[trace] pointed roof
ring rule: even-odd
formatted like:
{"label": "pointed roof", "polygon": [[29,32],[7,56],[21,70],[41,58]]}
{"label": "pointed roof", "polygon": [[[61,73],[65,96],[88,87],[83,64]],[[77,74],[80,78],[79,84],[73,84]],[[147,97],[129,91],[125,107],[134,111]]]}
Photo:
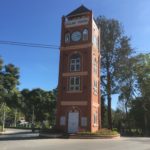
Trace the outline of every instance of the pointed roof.
{"label": "pointed roof", "polygon": [[74,10],[72,12],[67,15],[67,17],[75,15],[82,13],[89,12],[91,12],[91,10],[90,10],[83,5],[81,5],[81,6]]}

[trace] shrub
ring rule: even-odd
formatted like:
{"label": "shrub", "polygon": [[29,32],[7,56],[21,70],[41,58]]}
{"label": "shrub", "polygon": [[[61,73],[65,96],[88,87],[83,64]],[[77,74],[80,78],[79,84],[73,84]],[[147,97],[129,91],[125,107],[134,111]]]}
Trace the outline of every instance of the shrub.
{"label": "shrub", "polygon": [[98,131],[97,130],[96,134],[101,135],[107,135],[105,136],[109,135],[107,136],[111,135],[109,136],[113,135],[117,135],[120,134],[116,131],[114,131],[107,129],[102,129]]}
{"label": "shrub", "polygon": [[100,130],[95,132],[85,131],[82,132],[82,131],[77,134],[82,135],[92,135],[95,136],[93,135],[98,136],[116,136],[120,134],[116,131],[114,131],[107,129],[102,129]]}

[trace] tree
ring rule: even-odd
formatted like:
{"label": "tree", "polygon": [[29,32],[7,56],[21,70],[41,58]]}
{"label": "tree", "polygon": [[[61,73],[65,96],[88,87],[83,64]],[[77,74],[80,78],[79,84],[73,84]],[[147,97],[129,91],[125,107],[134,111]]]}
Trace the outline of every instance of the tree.
{"label": "tree", "polygon": [[6,114],[5,111],[6,113],[5,109],[6,111],[6,106],[12,107],[17,104],[16,103],[16,102],[12,99],[14,95],[15,95],[17,90],[17,86],[19,83],[18,78],[19,80],[19,69],[12,64],[9,64],[4,66],[3,61],[0,57],[0,103],[2,107],[3,111],[3,120],[2,118],[3,129],[4,131],[5,123],[5,118]]}
{"label": "tree", "polygon": [[34,121],[38,122],[43,122],[44,120],[48,120],[49,122],[49,124],[54,125],[55,116],[56,102],[57,90],[49,91],[45,91],[39,88],[38,89],[34,89],[30,91],[27,89],[25,89],[21,91],[22,97],[22,111],[25,115],[26,119],[31,122],[31,121],[34,122]]}
{"label": "tree", "polygon": [[109,128],[112,129],[112,124],[111,105],[111,95],[117,93],[119,88],[117,84],[117,79],[118,81],[117,74],[118,74],[120,70],[118,68],[119,64],[123,57],[123,61],[130,53],[131,50],[132,52],[132,48],[127,51],[125,51],[125,45],[130,45],[128,44],[130,40],[130,39],[123,35],[123,30],[121,24],[116,20],[112,19],[108,19],[104,17],[98,17],[96,20],[98,26],[101,30],[101,34],[100,32],[101,38],[101,49],[100,47],[101,55],[101,79],[103,95],[106,95],[108,103],[108,120]]}
{"label": "tree", "polygon": [[131,108],[129,112],[130,119],[132,123],[132,128],[135,129],[141,129],[143,133],[145,130],[144,131],[145,126],[144,121],[144,116],[143,118],[144,114],[144,108],[142,107],[143,103],[143,101],[141,97],[138,97],[132,101],[131,104]]}
{"label": "tree", "polygon": [[121,132],[122,127],[124,123],[124,112],[119,108],[118,108],[114,111],[113,120],[113,127],[116,128],[117,128],[117,130]]}
{"label": "tree", "polygon": [[150,87],[150,54],[141,54],[137,56],[136,55],[137,62],[135,66],[135,71],[134,69],[136,76],[137,82],[136,86],[140,93],[139,93],[142,100],[142,106],[144,110],[144,118],[145,130],[145,134],[147,135],[149,131],[148,132],[149,127],[148,126],[148,122],[150,119],[150,91],[149,93]]}
{"label": "tree", "polygon": [[105,102],[105,100],[104,96],[101,96],[101,123],[103,128],[104,126],[104,128],[108,126],[107,115],[106,117],[107,113],[107,110]]}
{"label": "tree", "polygon": [[121,104],[124,104],[125,116],[125,123],[126,127],[130,128],[130,124],[128,123],[130,123],[129,119],[130,119],[128,116],[128,111],[131,106],[131,102],[135,97],[136,93],[135,95],[135,79],[134,68],[135,62],[136,62],[134,57],[129,57],[131,58],[126,58],[126,60],[124,61],[122,61],[121,67],[117,67],[120,69],[120,74],[118,74],[119,82],[118,82],[120,86],[119,91],[119,101],[123,103]]}

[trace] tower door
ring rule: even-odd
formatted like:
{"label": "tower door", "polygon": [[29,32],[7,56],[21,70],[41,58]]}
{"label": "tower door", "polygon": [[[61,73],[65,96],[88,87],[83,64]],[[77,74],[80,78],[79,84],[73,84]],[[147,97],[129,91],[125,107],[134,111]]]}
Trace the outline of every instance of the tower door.
{"label": "tower door", "polygon": [[79,112],[69,112],[68,117],[68,133],[76,133],[78,131],[79,121]]}

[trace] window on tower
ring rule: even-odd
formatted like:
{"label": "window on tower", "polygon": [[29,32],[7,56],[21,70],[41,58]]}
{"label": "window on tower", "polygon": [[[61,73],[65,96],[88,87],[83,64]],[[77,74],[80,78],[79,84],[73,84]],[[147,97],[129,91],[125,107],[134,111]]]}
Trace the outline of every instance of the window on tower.
{"label": "window on tower", "polygon": [[93,66],[93,70],[96,75],[98,72],[98,66],[96,58],[94,58]]}
{"label": "window on tower", "polygon": [[98,115],[96,111],[94,114],[94,125],[96,125],[98,120]]}
{"label": "window on tower", "polygon": [[98,93],[98,84],[97,80],[94,80],[94,94],[97,95]]}
{"label": "window on tower", "polygon": [[97,40],[96,36],[93,36],[92,41],[95,46],[97,46]]}
{"label": "window on tower", "polygon": [[80,55],[78,54],[73,54],[70,59],[70,70],[71,72],[76,71],[80,71]]}
{"label": "window on tower", "polygon": [[87,41],[88,39],[88,29],[84,29],[83,32],[83,41]]}
{"label": "window on tower", "polygon": [[66,33],[65,36],[65,43],[69,43],[70,41],[70,33]]}
{"label": "window on tower", "polygon": [[70,77],[69,84],[69,90],[72,91],[79,91],[80,89],[80,77],[78,76],[74,77],[76,76],[72,77]]}

